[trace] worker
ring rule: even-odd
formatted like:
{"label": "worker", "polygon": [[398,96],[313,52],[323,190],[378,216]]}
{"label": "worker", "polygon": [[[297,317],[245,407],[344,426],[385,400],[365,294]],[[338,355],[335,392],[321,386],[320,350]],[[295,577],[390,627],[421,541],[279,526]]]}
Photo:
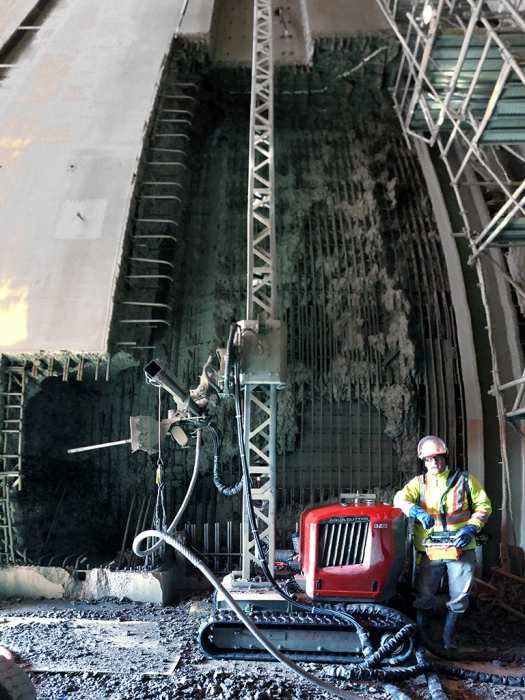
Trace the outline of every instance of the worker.
{"label": "worker", "polygon": [[[489,498],[476,478],[466,472],[452,471],[447,464],[448,450],[443,440],[434,436],[426,436],[418,443],[417,454],[424,468],[423,473],[413,479],[395,495],[394,505],[402,510],[406,516],[414,518],[414,544],[420,564],[418,578],[418,592],[414,602],[417,613],[417,624],[424,642],[427,642],[432,612],[436,602],[436,594],[445,571],[448,575],[450,597],[447,603],[447,614],[443,635],[443,645],[446,650],[454,648],[454,637],[468,604],[468,597],[473,583],[476,541],[475,536],[483,528],[492,510]],[[428,530],[448,530],[456,532],[453,545],[461,549],[459,560],[443,559],[431,561],[425,552],[423,542]]]}

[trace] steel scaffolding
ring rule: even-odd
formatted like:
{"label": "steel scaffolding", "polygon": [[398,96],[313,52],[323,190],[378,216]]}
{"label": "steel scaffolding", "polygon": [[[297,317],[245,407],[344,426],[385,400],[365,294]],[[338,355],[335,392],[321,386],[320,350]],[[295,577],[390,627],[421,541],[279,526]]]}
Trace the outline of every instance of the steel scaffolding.
{"label": "steel scaffolding", "polygon": [[25,425],[24,420],[28,383],[39,382],[48,377],[61,377],[64,382],[71,378],[82,382],[86,369],[95,381],[110,381],[111,359],[109,355],[86,356],[73,354],[49,355],[42,354],[36,359],[20,359],[0,355],[0,419],[2,424],[0,450],[0,565],[13,564],[25,557],[16,550],[16,540],[13,528],[13,495],[22,490],[23,478],[23,433]]}
{"label": "steel scaffolding", "polygon": [[[469,0],[462,2],[439,0],[435,6],[428,0],[410,5],[409,11],[403,12],[401,5],[387,5],[378,0],[379,5],[399,39],[403,52],[392,93],[396,111],[406,136],[422,140],[430,146],[437,145],[445,163],[459,204],[464,226],[473,253],[469,261],[472,265],[488,246],[525,242],[525,182],[515,181],[509,174],[509,162],[525,163],[525,74],[522,67],[525,56],[525,19],[509,0],[500,0],[498,13],[493,10],[494,3],[486,0]],[[460,188],[470,185],[468,175],[474,172],[475,183],[490,192],[493,197],[496,190],[502,205],[483,230],[472,230]]]}
{"label": "steel scaffolding", "polygon": [[[463,229],[455,234],[467,237],[471,252],[467,263],[476,267],[487,320],[488,337],[492,359],[492,393],[496,399],[502,459],[502,540],[501,555],[504,567],[508,565],[507,532],[507,510],[512,520],[510,475],[507,448],[506,423],[525,416],[525,373],[509,382],[500,379],[503,362],[508,371],[508,361],[497,352],[499,340],[495,337],[493,322],[495,312],[487,288],[486,261],[495,266],[495,271],[513,290],[523,310],[525,297],[524,280],[508,266],[508,257],[488,250],[496,247],[512,253],[517,245],[525,245],[525,72],[525,25],[523,0],[425,0],[409,3],[404,0],[376,0],[401,44],[402,54],[392,91],[395,109],[409,147],[415,139],[437,148],[456,198]],[[504,401],[504,394],[510,389],[516,391],[514,403]]]}
{"label": "steel scaffolding", "polygon": [[[525,245],[525,182],[522,178],[525,160],[525,38],[524,2],[480,0],[439,0],[435,4],[428,0],[408,4],[394,0],[376,0],[401,43],[402,55],[392,91],[395,109],[408,143],[415,138],[438,148],[456,198],[463,225],[462,234],[467,237],[471,251],[469,264],[476,265],[481,256],[493,264],[518,297],[525,300],[524,284],[486,252],[489,247]],[[490,212],[489,220],[481,227],[474,228],[465,199],[465,188],[479,187]],[[508,418],[525,414],[524,391],[520,388],[512,409],[506,412]],[[525,377],[500,386],[501,391],[525,384]]]}

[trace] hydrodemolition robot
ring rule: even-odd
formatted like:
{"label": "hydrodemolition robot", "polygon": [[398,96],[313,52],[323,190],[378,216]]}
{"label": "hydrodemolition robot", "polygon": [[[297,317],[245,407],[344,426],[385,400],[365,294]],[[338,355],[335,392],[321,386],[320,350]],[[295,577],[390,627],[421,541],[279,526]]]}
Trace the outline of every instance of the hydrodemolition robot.
{"label": "hydrodemolition robot", "polygon": [[[408,698],[392,682],[426,674],[433,700],[445,700],[434,666],[428,662],[415,625],[405,615],[384,605],[394,594],[405,563],[405,533],[403,512],[393,506],[375,502],[375,495],[341,494],[340,503],[307,510],[300,517],[298,550],[301,573],[284,578],[275,574],[275,522],[276,496],[275,477],[277,392],[286,382],[286,327],[277,317],[274,203],[272,9],[270,0],[255,0],[251,109],[248,220],[247,318],[231,325],[226,348],[218,351],[218,368],[212,356],[205,365],[198,388],[187,392],[161,359],[155,359],[144,368],[147,382],[170,393],[176,404],[166,418],[131,417],[131,441],[132,448],[159,453],[157,476],[158,494],[154,529],[136,536],[132,550],[144,558],[166,543],[183,555],[206,576],[217,591],[217,612],[201,626],[199,641],[203,653],[215,659],[278,660],[306,680],[339,697],[355,699],[361,697],[312,675],[296,664],[300,661],[332,664],[324,674],[344,680],[378,680],[389,694],[401,700]],[[187,545],[176,527],[191,497],[198,473],[203,429],[211,431],[214,445],[214,483],[224,495],[243,494],[241,571],[232,571],[221,583]],[[168,527],[166,521],[161,443],[168,434],[180,444],[187,444],[190,436],[196,436],[195,465],[189,489],[175,518]],[[234,400],[242,478],[234,487],[222,484],[220,462],[221,434],[206,410],[211,400]],[[451,675],[469,674],[462,669],[449,669]],[[401,669],[398,665],[415,661],[414,665]]]}

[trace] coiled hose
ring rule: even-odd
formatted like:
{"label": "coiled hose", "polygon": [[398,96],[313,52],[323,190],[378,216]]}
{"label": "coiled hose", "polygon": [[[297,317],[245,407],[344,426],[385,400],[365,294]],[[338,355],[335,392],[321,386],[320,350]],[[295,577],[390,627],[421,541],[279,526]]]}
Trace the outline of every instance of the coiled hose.
{"label": "coiled hose", "polygon": [[243,481],[242,477],[235,485],[228,486],[222,481],[221,470],[220,453],[222,442],[221,432],[212,422],[208,423],[208,427],[213,436],[214,448],[213,473],[213,478],[214,484],[219,492],[223,495],[228,496],[233,496],[238,494],[243,488]]}
{"label": "coiled hose", "polygon": [[[373,669],[362,666],[350,665],[331,666],[325,669],[325,675],[353,680],[370,681],[376,680],[383,683],[404,681],[426,673],[444,675],[461,679],[513,687],[525,687],[525,676],[518,676],[502,675],[471,671],[426,660],[426,655],[424,650],[417,650],[419,658],[425,658],[417,664],[403,669]],[[421,651],[424,656],[419,655]]]}

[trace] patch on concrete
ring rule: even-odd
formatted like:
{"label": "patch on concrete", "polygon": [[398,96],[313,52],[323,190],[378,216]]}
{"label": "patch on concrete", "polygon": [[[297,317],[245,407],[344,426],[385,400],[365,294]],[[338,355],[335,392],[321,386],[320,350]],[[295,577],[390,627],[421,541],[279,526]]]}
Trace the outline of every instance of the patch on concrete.
{"label": "patch on concrete", "polygon": [[96,239],[101,237],[102,229],[108,201],[105,199],[94,199],[81,201],[66,200],[62,207],[57,227],[55,233],[55,238],[65,240],[73,240]]}

